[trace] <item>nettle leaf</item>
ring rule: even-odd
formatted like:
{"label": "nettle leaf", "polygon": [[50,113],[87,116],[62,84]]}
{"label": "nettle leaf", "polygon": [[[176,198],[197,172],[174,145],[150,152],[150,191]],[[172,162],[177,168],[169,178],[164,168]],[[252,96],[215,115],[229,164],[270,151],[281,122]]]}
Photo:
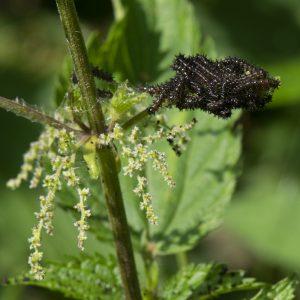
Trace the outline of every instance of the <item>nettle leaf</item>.
{"label": "nettle leaf", "polygon": [[254,278],[245,278],[242,271],[231,272],[227,270],[226,266],[218,264],[203,264],[195,265],[191,264],[180,271],[172,278],[167,283],[162,294],[162,300],[176,300],[195,299],[202,300],[215,299],[219,296],[236,292],[255,290],[264,286],[264,284],[256,281]]}
{"label": "nettle leaf", "polygon": [[[134,85],[138,82],[148,82],[166,80],[171,74],[170,66],[175,55],[181,52],[187,54],[193,54],[200,51],[200,42],[201,36],[197,19],[195,15],[194,7],[191,3],[181,0],[170,1],[166,0],[145,1],[135,0],[128,1],[117,1],[120,5],[115,8],[115,12],[118,17],[116,22],[112,28],[106,41],[99,51],[98,61],[94,61],[97,65],[115,74],[120,79],[128,79],[130,84]],[[139,199],[132,191],[136,183],[130,179],[122,176],[121,181],[125,200],[126,210],[130,224],[135,231],[140,232],[147,229],[148,225],[144,213],[139,208]],[[178,113],[178,118],[181,118],[180,113]]]}
{"label": "nettle leaf", "polygon": [[[194,116],[198,119],[198,124],[189,134],[191,138],[186,151],[178,158],[166,141],[162,141],[157,150],[167,152],[169,169],[176,183],[175,189],[170,189],[159,174],[149,166],[146,171],[149,183],[149,191],[152,195],[154,208],[159,220],[159,225],[150,227],[150,239],[153,253],[160,255],[170,254],[188,250],[194,247],[197,242],[222,222],[224,210],[231,198],[235,185],[236,177],[239,172],[238,164],[240,155],[240,130],[236,123],[240,113],[235,113],[230,120],[221,120],[201,112],[183,112],[179,114],[175,112],[168,115],[168,124],[181,124],[191,121]],[[131,207],[127,210],[131,224],[137,230],[142,229],[145,221],[144,213],[137,210],[139,200],[132,191],[137,182],[126,178],[122,178],[122,185],[126,192],[126,204]]]}
{"label": "nettle leaf", "polygon": [[[182,124],[191,120],[195,116],[200,122],[191,135],[192,142],[188,145],[188,150],[178,159],[165,141],[159,148],[168,153],[169,165],[177,185],[176,190],[170,190],[162,180],[159,174],[149,168],[146,173],[150,184],[149,189],[154,199],[154,207],[159,217],[159,226],[150,228],[151,243],[153,241],[156,254],[168,254],[178,252],[192,248],[204,235],[219,225],[222,219],[222,214],[231,197],[234,188],[237,171],[237,165],[240,153],[240,133],[235,127],[236,121],[239,116],[237,112],[230,120],[224,121],[200,112],[183,112],[173,111],[169,116],[168,124]],[[202,53],[200,28],[195,13],[194,7],[190,2],[179,0],[171,1],[163,0],[147,1],[130,0],[121,2],[124,10],[116,14],[120,16],[110,32],[109,37],[100,50],[99,58],[96,64],[116,74],[122,79],[129,79],[130,83],[149,81],[159,81],[167,79],[172,75],[169,66],[177,53],[191,54]],[[141,232],[148,227],[144,213],[140,211],[138,204],[140,200],[132,192],[136,184],[135,180],[122,177],[122,188],[130,224],[135,231]]]}
{"label": "nettle leaf", "polygon": [[259,291],[259,293],[252,298],[250,299],[253,300],[290,300],[295,299],[295,288],[299,281],[294,278],[286,278],[272,286]]}
{"label": "nettle leaf", "polygon": [[204,236],[210,231],[214,229],[221,223],[224,210],[230,199],[234,189],[238,170],[238,164],[240,153],[240,129],[235,125],[240,113],[236,113],[230,120],[223,121],[201,112],[181,114],[180,120],[176,114],[170,116],[170,124],[191,120],[194,116],[199,122],[190,134],[191,140],[186,151],[181,157],[177,157],[171,149],[163,149],[167,151],[169,167],[176,183],[176,188],[172,190],[164,184],[158,184],[161,179],[150,167],[148,173],[150,185],[149,189],[154,199],[154,206],[159,218],[159,226],[151,228],[152,238],[156,245],[156,251],[160,254],[170,254],[190,249]]}
{"label": "nettle leaf", "polygon": [[[168,152],[171,156],[169,162],[178,185],[176,191],[169,191],[162,181],[159,175],[149,170],[150,192],[154,195],[156,212],[160,215],[160,226],[153,230],[152,238],[158,243],[157,252],[167,254],[191,248],[201,237],[220,223],[222,211],[229,200],[234,187],[235,167],[237,163],[240,151],[240,135],[231,131],[238,116],[228,121],[219,120],[199,112],[175,112],[169,124],[177,124],[186,120],[190,121],[194,115],[200,120],[197,128],[202,132],[194,134],[188,152],[178,159],[166,145],[161,148]],[[201,52],[200,41],[201,37],[200,28],[195,13],[193,5],[185,1],[179,0],[174,1],[156,0],[154,5],[147,1],[126,1],[124,15],[116,24],[110,33],[108,40],[102,48],[103,55],[99,55],[99,64],[104,66],[111,71],[115,71],[132,82],[141,81],[147,78],[158,81],[168,78],[171,73],[168,68],[177,53],[191,54]],[[129,179],[123,177],[122,184],[130,223],[137,230],[143,230],[145,226],[144,214],[139,211],[138,203],[139,199],[132,193],[135,183],[131,183]],[[154,66],[160,66],[155,71]],[[206,159],[208,153],[212,154]]]}
{"label": "nettle leaf", "polygon": [[112,121],[113,122],[118,121],[116,122],[120,122],[120,120],[125,113],[129,112],[132,108],[142,102],[144,106],[146,102],[150,97],[147,93],[136,92],[132,87],[129,87],[127,82],[125,81],[126,82],[120,84],[110,100],[109,109],[109,114]]}
{"label": "nettle leaf", "polygon": [[163,0],[146,1],[138,0],[121,1],[114,1],[117,19],[110,32],[106,41],[102,46],[97,57],[99,59],[94,59],[94,63],[108,71],[112,72],[121,80],[129,80],[130,83],[145,82],[164,80],[170,75],[165,72],[168,69],[175,55],[181,52],[185,54],[194,54],[199,52],[200,40],[201,36],[197,19],[195,15],[194,6],[189,2],[182,0],[175,0],[173,1]]}
{"label": "nettle leaf", "polygon": [[[237,113],[229,120],[224,121],[201,112],[180,112],[176,110],[168,114],[168,124],[182,124],[191,120],[195,116],[199,122],[191,134],[191,141],[186,152],[178,159],[165,140],[161,142],[160,149],[167,152],[169,165],[178,187],[174,190],[170,190],[164,182],[159,174],[148,168],[146,174],[150,183],[149,190],[153,196],[155,210],[159,217],[159,226],[152,226],[149,230],[145,214],[139,208],[139,200],[132,191],[136,185],[136,181],[121,176],[122,186],[128,219],[133,231],[139,235],[145,230],[150,232],[150,237],[155,254],[170,254],[190,249],[206,234],[220,224],[223,212],[229,200],[234,189],[237,165],[240,153],[240,132],[236,128]],[[194,6],[189,2],[181,0],[170,1],[166,0],[145,1],[131,0],[120,2],[117,21],[112,28],[106,41],[101,45],[96,34],[91,39],[89,45],[89,51],[92,63],[112,73],[120,79],[128,79],[133,86],[138,82],[165,80],[171,76],[170,66],[175,55],[179,53],[188,54],[201,53],[204,47],[200,47],[201,43],[200,27],[196,18]],[[99,188],[98,183],[95,192],[95,200],[99,202]],[[94,185],[87,176],[87,187]],[[105,212],[102,206],[100,212]]]}
{"label": "nettle leaf", "polygon": [[76,299],[87,300],[122,299],[122,293],[121,282],[118,273],[116,262],[112,257],[108,258],[105,258],[99,255],[93,256],[83,256],[80,258],[73,258],[65,264],[61,263],[49,263],[45,270],[46,274],[45,279],[41,281],[34,280],[31,275],[27,274],[12,278],[8,280],[7,284],[12,285],[30,285],[42,287],[54,291],[61,292],[66,296]]}
{"label": "nettle leaf", "polygon": [[71,57],[66,57],[63,62],[62,69],[59,75],[57,76],[55,84],[54,102],[56,106],[60,106],[64,99],[70,84],[70,80],[72,72],[72,64],[70,58]]}

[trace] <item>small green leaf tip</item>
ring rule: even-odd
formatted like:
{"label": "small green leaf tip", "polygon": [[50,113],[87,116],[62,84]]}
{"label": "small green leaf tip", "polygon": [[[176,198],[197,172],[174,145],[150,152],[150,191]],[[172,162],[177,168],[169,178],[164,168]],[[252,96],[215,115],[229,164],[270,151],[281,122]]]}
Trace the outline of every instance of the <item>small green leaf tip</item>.
{"label": "small green leaf tip", "polygon": [[144,102],[145,100],[149,98],[148,94],[143,92],[137,91],[129,86],[127,82],[123,82],[125,83],[120,83],[117,89],[114,93],[112,99],[110,100],[109,113],[111,120],[114,122],[118,121],[124,114],[132,109],[136,104]]}

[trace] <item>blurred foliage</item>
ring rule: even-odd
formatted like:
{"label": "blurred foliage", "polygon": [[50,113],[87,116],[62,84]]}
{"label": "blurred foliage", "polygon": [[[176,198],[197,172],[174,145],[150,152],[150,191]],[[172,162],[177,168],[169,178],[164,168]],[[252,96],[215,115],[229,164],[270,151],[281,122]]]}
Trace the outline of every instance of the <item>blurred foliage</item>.
{"label": "blurred foliage", "polygon": [[272,286],[261,291],[250,300],[290,300],[294,299],[295,294],[294,290],[296,282],[296,280],[283,279],[283,280]]}
{"label": "blurred foliage", "polygon": [[279,109],[272,111],[272,116],[277,118],[270,124],[269,119],[271,112],[258,115],[252,132],[247,142],[249,153],[245,161],[245,168],[250,167],[244,175],[240,183],[240,187],[228,212],[226,223],[254,252],[270,263],[275,262],[285,269],[300,270],[299,256],[300,230],[300,224],[298,216],[300,209],[300,193],[299,186],[300,164],[299,155],[300,141],[298,137],[300,126],[298,110]]}
{"label": "blurred foliage", "polygon": [[[147,55],[153,59],[159,57],[160,65],[138,54],[140,45],[134,45],[127,55],[139,62],[132,73],[129,64],[121,67],[127,70],[126,77],[136,82],[165,79],[169,74],[163,72],[169,63],[173,55],[179,51],[186,53],[195,39],[205,39],[204,44],[211,50],[211,40],[206,35],[213,37],[219,55],[236,55],[244,57],[267,68],[271,74],[281,76],[282,86],[275,94],[274,101],[267,111],[247,115],[245,119],[244,172],[241,178],[233,204],[229,208],[225,224],[227,229],[234,233],[240,242],[245,245],[270,268],[275,264],[281,268],[281,272],[298,270],[299,265],[300,223],[298,216],[300,211],[299,200],[299,170],[300,165],[298,136],[299,128],[298,118],[300,95],[299,81],[300,67],[300,4],[298,0],[256,0],[245,2],[236,0],[224,1],[219,0],[207,1],[195,1],[196,12],[201,28],[202,36],[199,36],[199,29],[192,27],[188,41],[180,39],[174,34],[183,22],[189,27],[189,20],[183,18],[186,12],[179,9],[176,16],[171,18],[166,7],[148,7],[148,9],[159,10],[165,15],[161,18],[168,24],[169,31],[167,37],[160,37],[158,33],[160,24],[155,18],[146,22],[157,25],[157,32],[142,35],[147,26],[138,29],[137,33],[142,42],[149,44]],[[62,59],[66,53],[63,35],[54,6],[46,1],[14,1],[1,2],[0,31],[0,85],[1,95],[9,97],[22,96],[29,102],[51,106],[53,78],[62,65]],[[36,209],[35,194],[22,191],[12,193],[4,191],[4,182],[16,173],[22,157],[30,142],[37,136],[38,130],[35,125],[0,110],[1,135],[7,146],[1,148],[0,162],[1,166],[0,239],[0,277],[18,273],[26,268],[27,240],[34,220],[33,213]],[[63,213],[57,213],[57,233],[45,247],[49,259],[63,260],[65,254],[76,255],[76,233],[72,225],[72,217]],[[110,4],[105,4],[106,9],[95,9],[91,9],[92,1],[88,5],[83,1],[79,13],[89,25],[99,26],[105,31],[112,14]],[[53,294],[48,295],[38,290],[0,289],[0,299],[9,300],[22,299],[53,299]],[[102,61],[100,56],[97,63],[110,69],[115,68],[115,61]],[[117,44],[115,52],[122,50],[121,62],[127,62],[124,44]],[[165,53],[170,42],[175,40],[181,48],[174,48],[172,52]],[[92,252],[98,247],[93,239],[89,237],[88,253]],[[205,150],[204,143],[199,146],[199,159],[203,159],[200,153]],[[30,18],[19,18],[20,15],[26,15],[26,9],[30,10]],[[137,10],[135,14],[143,21],[147,20]],[[269,299],[263,294],[253,299]],[[116,43],[110,35],[107,43]],[[261,280],[263,273],[253,274]],[[117,26],[135,26],[129,23]],[[162,38],[165,42],[161,44],[157,42]],[[32,9],[34,3],[40,3]],[[122,78],[121,70],[118,77]],[[222,252],[222,246],[217,250]]]}

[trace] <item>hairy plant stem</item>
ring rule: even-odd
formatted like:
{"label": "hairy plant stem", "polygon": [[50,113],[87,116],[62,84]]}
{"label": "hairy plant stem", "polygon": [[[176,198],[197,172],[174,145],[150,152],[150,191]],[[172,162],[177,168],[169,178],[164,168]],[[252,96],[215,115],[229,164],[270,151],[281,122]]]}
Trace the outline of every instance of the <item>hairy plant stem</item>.
{"label": "hairy plant stem", "polygon": [[[113,233],[116,246],[116,250],[122,279],[126,300],[138,300],[142,299],[137,275],[128,225],[125,212],[115,159],[111,147],[99,149],[97,153],[101,171],[101,180]],[[95,82],[92,76],[85,46],[75,6],[73,0],[56,0],[57,5],[68,43],[70,54],[71,54],[79,86],[84,104],[87,110],[89,123],[92,130],[95,134],[105,133],[106,129],[104,118],[100,105],[96,100],[96,91]]]}
{"label": "hairy plant stem", "polygon": [[24,101],[12,100],[0,96],[0,107],[17,115],[18,116],[25,118],[33,122],[37,122],[41,124],[48,125],[55,128],[60,129],[64,129],[69,132],[73,132],[75,134],[79,136],[85,136],[88,134],[83,131],[74,129],[54,118],[46,114],[39,110],[29,106]]}
{"label": "hairy plant stem", "polygon": [[180,252],[175,255],[175,256],[177,263],[178,268],[179,270],[187,266],[188,264],[188,260],[187,253],[185,252]]}

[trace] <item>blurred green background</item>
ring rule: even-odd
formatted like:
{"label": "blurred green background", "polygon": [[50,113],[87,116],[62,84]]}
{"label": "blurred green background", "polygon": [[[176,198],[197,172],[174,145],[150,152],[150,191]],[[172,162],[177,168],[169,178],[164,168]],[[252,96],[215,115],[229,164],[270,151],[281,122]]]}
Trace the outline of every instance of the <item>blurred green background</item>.
{"label": "blurred green background", "polygon": [[[228,0],[194,0],[197,10],[203,35],[212,39],[219,56],[240,56],[269,70],[272,75],[280,75],[283,86],[275,93],[274,102],[261,112],[243,114],[244,131],[242,164],[243,168],[234,198],[226,213],[224,224],[200,243],[198,247],[188,254],[194,261],[206,261],[215,260],[228,264],[231,268],[246,269],[250,275],[269,282],[274,282],[286,275],[300,270],[300,192],[299,188],[300,174],[300,61],[300,0],[254,0],[250,1]],[[31,104],[40,104],[46,109],[53,108],[54,82],[67,52],[64,37],[57,13],[54,1],[30,0],[1,0],[0,5],[0,95],[10,98],[21,97]],[[22,160],[22,155],[28,147],[29,143],[37,138],[41,128],[37,125],[0,110],[0,131],[2,143],[0,161],[0,279],[17,274],[27,268],[28,244],[27,240],[34,222],[33,212],[37,209],[37,191],[29,191],[25,186],[14,193],[5,188],[5,182],[17,173]],[[68,217],[58,211],[54,237],[45,239],[46,259],[64,259],[65,255],[79,255],[76,246],[76,231],[72,225],[71,216],[69,222],[64,221]],[[97,1],[77,1],[78,12],[84,27],[85,36],[94,29],[100,31],[104,38],[113,19],[112,5],[109,0]],[[0,300],[32,299],[64,299],[64,298],[37,288],[19,287],[0,289]],[[94,252],[97,248],[97,242],[91,236],[88,240],[87,252]]]}

